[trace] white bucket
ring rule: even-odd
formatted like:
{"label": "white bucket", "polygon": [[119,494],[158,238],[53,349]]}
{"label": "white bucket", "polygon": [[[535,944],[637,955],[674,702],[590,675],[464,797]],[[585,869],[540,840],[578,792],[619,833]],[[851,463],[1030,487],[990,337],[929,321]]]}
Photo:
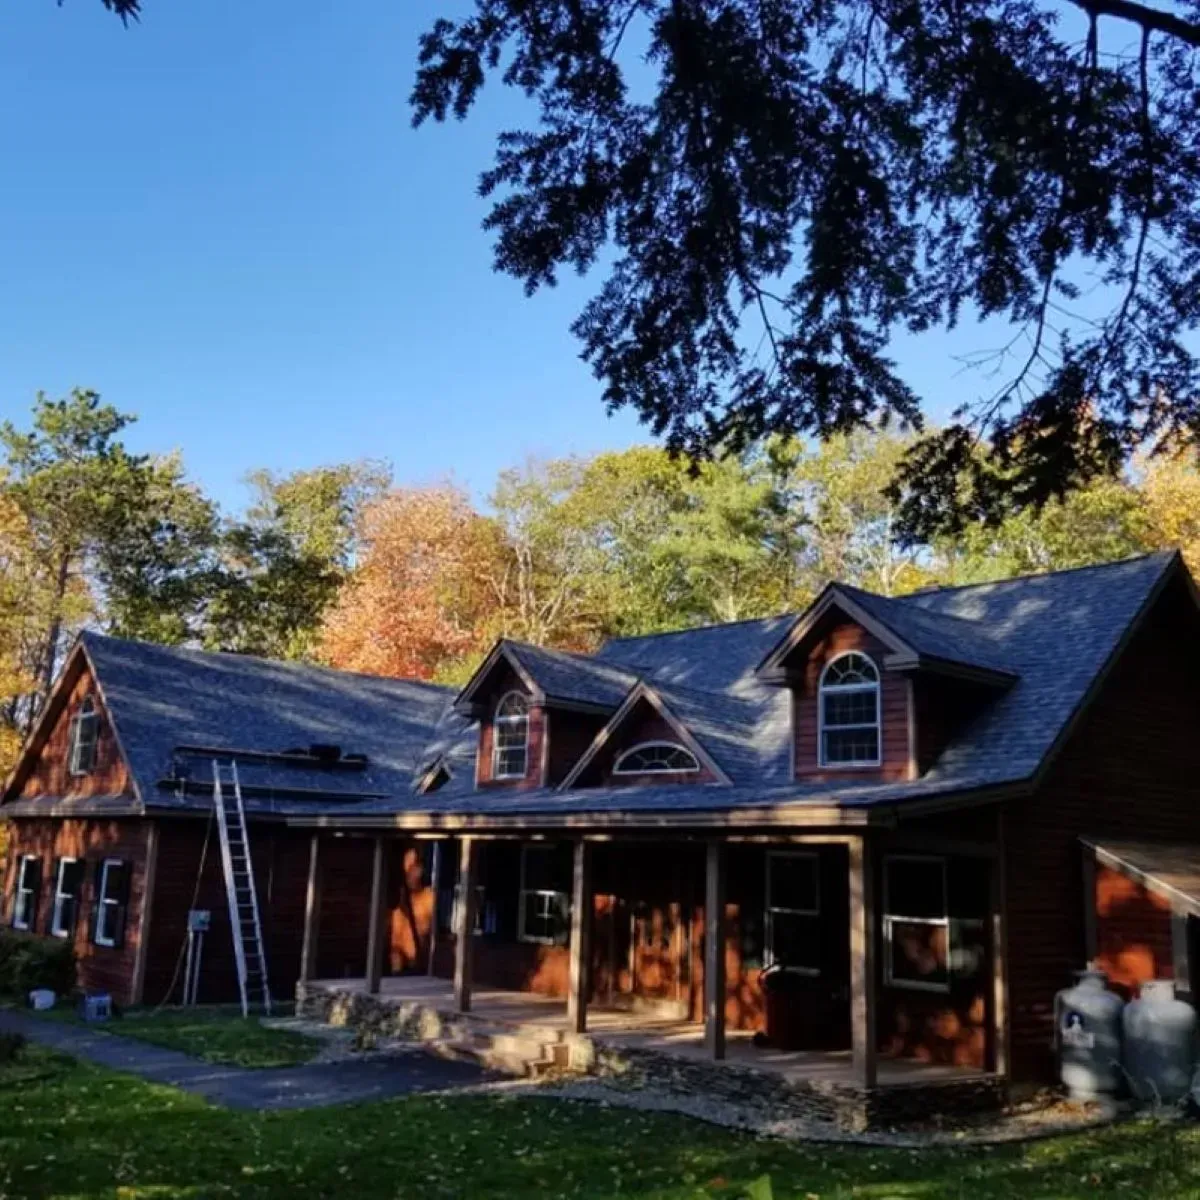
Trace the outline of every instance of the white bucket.
{"label": "white bucket", "polygon": [[40,1011],[52,1008],[56,1001],[56,993],[49,989],[34,989],[29,994],[29,1002],[32,1009]]}

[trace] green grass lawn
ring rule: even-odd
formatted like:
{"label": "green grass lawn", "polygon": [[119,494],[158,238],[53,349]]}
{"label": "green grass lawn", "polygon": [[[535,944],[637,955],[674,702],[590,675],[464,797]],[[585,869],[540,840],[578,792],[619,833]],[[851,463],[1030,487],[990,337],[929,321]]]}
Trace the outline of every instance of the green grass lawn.
{"label": "green grass lawn", "polygon": [[1125,1196],[1158,1200],[1200,1196],[1200,1129],[1143,1123],[1011,1149],[914,1152],[791,1146],[729,1133],[681,1118],[510,1096],[420,1097],[324,1110],[255,1114],[225,1111],[177,1091],[31,1049],[20,1064],[0,1071],[0,1197],[159,1199],[165,1197],[307,1198],[312,1197],[459,1197],[481,1200],[515,1197],[744,1198],[756,1180],[769,1175],[776,1199],[989,1200],[1003,1196],[1035,1200]]}
{"label": "green grass lawn", "polygon": [[[289,1066],[309,1061],[321,1047],[319,1041],[291,1031],[264,1027],[256,1017],[242,1018],[239,1010],[223,1007],[201,1007],[185,1009],[165,1009],[156,1013],[146,1010],[131,1010],[106,1022],[91,1024],[89,1028],[137,1039],[186,1053],[210,1063],[255,1068]],[[82,1024],[74,1009],[64,1006],[34,1014],[43,1018]]]}

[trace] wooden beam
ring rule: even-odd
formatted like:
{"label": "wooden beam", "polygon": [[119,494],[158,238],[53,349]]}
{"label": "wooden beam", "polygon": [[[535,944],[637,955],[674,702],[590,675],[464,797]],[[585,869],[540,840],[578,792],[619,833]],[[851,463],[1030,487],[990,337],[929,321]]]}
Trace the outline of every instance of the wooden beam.
{"label": "wooden beam", "polygon": [[474,838],[468,836],[460,839],[460,859],[458,889],[454,923],[455,945],[454,996],[455,1007],[462,1012],[469,1012],[471,1004],[473,939],[477,898],[476,889],[478,850]]}
{"label": "wooden beam", "polygon": [[719,1060],[725,1057],[725,856],[723,843],[715,839],[708,842],[706,857],[705,922],[705,957],[704,978],[705,1000],[705,1048],[708,1056]]}
{"label": "wooden beam", "polygon": [[1011,1067],[1010,1022],[1008,991],[1007,889],[1003,812],[997,817],[997,834],[998,852],[991,865],[992,961],[992,1007],[993,1011],[992,1046],[992,1069],[1001,1076],[1008,1076]]}
{"label": "wooden beam", "polygon": [[591,847],[586,841],[579,840],[574,843],[572,902],[571,915],[567,1012],[569,1029],[575,1033],[585,1033],[587,1008],[591,938]]}
{"label": "wooden beam", "polygon": [[314,832],[311,838],[305,909],[305,920],[301,954],[300,979],[303,984],[316,979],[319,930],[320,887],[319,834]]}
{"label": "wooden beam", "polygon": [[875,857],[873,844],[865,836],[849,846],[849,888],[852,1063],[855,1081],[862,1087],[874,1087],[877,1079],[875,942],[876,936],[875,875]]}
{"label": "wooden beam", "polygon": [[431,867],[429,884],[432,896],[431,914],[428,940],[427,963],[427,975],[433,977],[434,971],[438,932],[439,908],[442,868],[443,841],[439,840],[432,843],[431,858]]}
{"label": "wooden beam", "polygon": [[1173,974],[1177,997],[1193,1003],[1197,987],[1196,973],[1200,965],[1194,962],[1191,950],[1189,930],[1191,918],[1186,912],[1174,911],[1171,916]]}
{"label": "wooden beam", "polygon": [[130,1003],[135,1006],[143,1005],[145,978],[157,869],[159,834],[159,822],[152,821],[147,823],[146,848],[143,869],[143,886],[138,928],[138,938],[130,989]]}
{"label": "wooden beam", "polygon": [[381,984],[384,932],[387,927],[388,906],[386,856],[387,844],[382,836],[376,836],[373,841],[372,868],[366,967],[366,983],[368,994],[379,994]]}
{"label": "wooden beam", "polygon": [[1097,860],[1095,850],[1085,843],[1082,848],[1082,909],[1084,940],[1084,960],[1088,965],[1096,958],[1098,951],[1098,942],[1096,920],[1096,874]]}

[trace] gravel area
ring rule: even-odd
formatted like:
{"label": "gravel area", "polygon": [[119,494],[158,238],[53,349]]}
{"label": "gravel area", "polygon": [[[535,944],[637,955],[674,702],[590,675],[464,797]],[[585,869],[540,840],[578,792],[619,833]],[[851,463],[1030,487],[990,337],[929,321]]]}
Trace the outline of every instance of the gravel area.
{"label": "gravel area", "polygon": [[984,1146],[1034,1140],[1087,1130],[1111,1123],[1125,1113],[1117,1104],[1074,1104],[1047,1092],[1001,1113],[958,1128],[925,1127],[855,1133],[843,1131],[827,1123],[777,1115],[751,1104],[735,1104],[723,1099],[650,1086],[636,1088],[622,1087],[600,1078],[559,1079],[538,1086],[537,1096],[647,1111],[672,1112],[759,1136],[798,1141],[916,1149],[938,1146]]}

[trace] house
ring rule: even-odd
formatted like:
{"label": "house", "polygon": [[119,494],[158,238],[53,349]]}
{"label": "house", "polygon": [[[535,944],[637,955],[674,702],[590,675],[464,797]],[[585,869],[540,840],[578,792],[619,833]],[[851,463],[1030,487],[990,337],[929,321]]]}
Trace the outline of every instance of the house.
{"label": "house", "polygon": [[[110,992],[120,1005],[181,1001],[189,911],[211,913],[197,998],[202,1002],[235,1000],[237,984],[213,798],[213,760],[236,761],[241,781],[274,994],[290,999],[299,970],[310,850],[308,836],[287,827],[287,815],[374,802],[410,791],[413,770],[451,693],[432,685],[351,674],[248,657],[158,646],[84,633],[73,648],[37,725],[0,797],[0,816],[11,820],[5,915],[11,927],[74,940],[82,987]],[[328,877],[344,870],[347,896],[355,893],[359,863],[335,843],[325,856]],[[334,976],[346,971],[331,924],[322,968]]]}
{"label": "house", "polygon": [[[212,857],[198,870],[211,801],[211,760],[235,759],[243,772],[276,993],[293,984],[314,1012],[373,1006],[447,1019],[466,1012],[568,1045],[592,1043],[732,1072],[773,1069],[801,1099],[857,1096],[852,1123],[892,1116],[886,1095],[927,1106],[929,1086],[947,1103],[1053,1073],[1053,996],[1090,957],[1117,966],[1126,987],[1164,975],[1185,989],[1195,972],[1200,843],[1200,624],[1195,587],[1178,554],[1156,554],[1109,565],[890,598],[831,583],[804,614],[610,641],[590,657],[501,640],[457,696],[424,685],[84,637],[0,803],[15,823],[6,912],[52,935],[69,911],[87,976],[136,1001],[168,995],[189,906],[213,909],[212,964],[201,995],[227,994],[233,983],[219,931],[220,877]],[[751,1034],[788,1027],[788,1052],[754,1043]],[[114,928],[126,931],[123,955],[104,945]]]}

